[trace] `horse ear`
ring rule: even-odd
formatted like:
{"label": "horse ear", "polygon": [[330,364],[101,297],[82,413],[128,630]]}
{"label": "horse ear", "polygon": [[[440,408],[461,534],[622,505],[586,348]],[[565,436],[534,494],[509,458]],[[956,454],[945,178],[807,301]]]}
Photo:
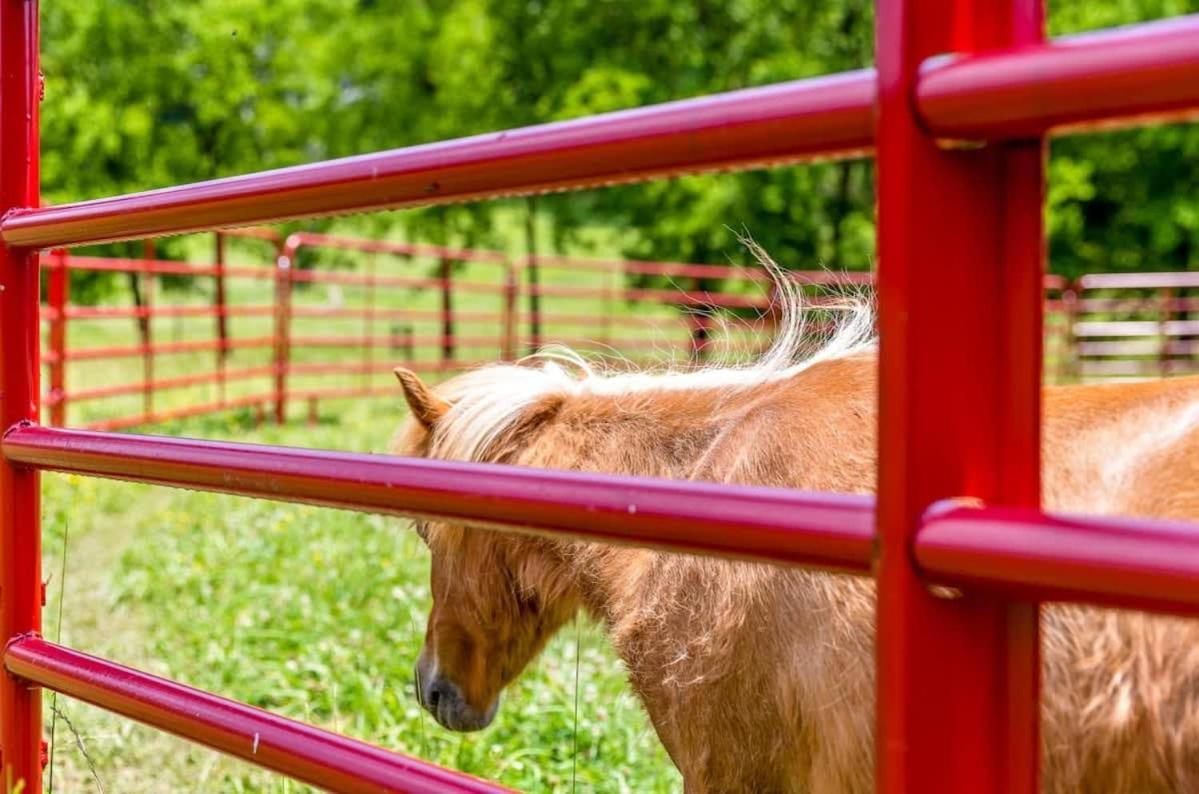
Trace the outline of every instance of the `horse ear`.
{"label": "horse ear", "polygon": [[443,417],[450,407],[449,403],[436,396],[416,374],[402,367],[397,367],[394,372],[402,388],[405,399],[414,417],[427,428],[431,428]]}

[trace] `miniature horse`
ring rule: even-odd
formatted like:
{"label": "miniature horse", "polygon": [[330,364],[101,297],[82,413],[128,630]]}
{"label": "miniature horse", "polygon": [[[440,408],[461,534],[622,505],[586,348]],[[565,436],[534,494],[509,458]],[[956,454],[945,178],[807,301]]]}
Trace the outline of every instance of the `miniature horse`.
{"label": "miniature horse", "polygon": [[[602,622],[688,792],[868,792],[873,786],[874,583],[866,578],[423,522],[417,528],[431,551],[433,605],[417,675],[420,702],[448,729],[476,730],[491,722],[501,690],[515,679],[555,632],[583,609]],[[803,331],[797,303],[789,301],[776,345],[756,366],[671,373],[598,374],[576,357],[567,369],[559,352],[520,365],[498,364],[461,375],[430,391],[411,371],[396,371],[412,413],[394,443],[398,454],[596,472],[860,493],[875,489],[876,357],[869,339],[870,319],[861,313],[814,354],[795,361]],[[1071,606],[1043,608],[1043,789],[1048,792],[1199,792],[1199,622]],[[1047,388],[1044,395],[1043,500],[1051,510],[1199,520],[1199,378],[1155,382]]]}

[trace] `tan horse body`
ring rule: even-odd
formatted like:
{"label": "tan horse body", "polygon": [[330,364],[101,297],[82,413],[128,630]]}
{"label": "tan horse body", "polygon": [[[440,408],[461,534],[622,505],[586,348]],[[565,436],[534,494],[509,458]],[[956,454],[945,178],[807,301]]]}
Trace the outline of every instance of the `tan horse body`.
{"label": "tan horse body", "polygon": [[[873,788],[874,586],[870,579],[563,540],[549,540],[432,523],[420,527],[433,555],[433,609],[420,665],[422,701],[446,726],[475,729],[490,720],[500,692],[580,606],[602,622],[689,792],[867,792]],[[540,378],[538,368],[500,365],[458,377],[431,393],[411,373],[398,372],[414,414],[396,442],[400,454],[505,462],[529,466],[868,494],[874,489],[876,464],[876,359],[872,352],[852,349],[774,375],[602,376]],[[1199,792],[1199,622],[1069,606],[1044,608],[1043,775],[1046,792]],[[1048,388],[1044,399],[1044,504],[1052,510],[1199,520],[1199,378],[1145,383]]]}

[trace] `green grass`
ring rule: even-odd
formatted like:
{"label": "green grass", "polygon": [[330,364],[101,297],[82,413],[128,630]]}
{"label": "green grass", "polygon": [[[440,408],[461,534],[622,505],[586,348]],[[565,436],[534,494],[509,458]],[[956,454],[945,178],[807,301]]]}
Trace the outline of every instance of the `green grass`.
{"label": "green grass", "polygon": [[[51,580],[45,633],[68,644],[241,700],[530,791],[568,790],[576,768],[579,791],[674,791],[680,784],[601,633],[594,626],[569,626],[507,694],[495,723],[482,733],[462,737],[444,730],[418,708],[410,683],[429,605],[427,553],[404,521],[377,516],[59,475],[45,476],[45,568]],[[107,791],[299,791],[302,787],[60,697],[58,705],[76,729]],[[379,452],[401,414],[398,401],[336,406],[336,419],[313,427],[253,427],[246,417],[214,418],[178,423],[169,432],[262,442]],[[73,736],[60,719],[56,730],[55,787],[62,791],[99,790]],[[62,626],[57,625],[64,534],[68,535],[65,603]],[[579,647],[578,752],[574,753],[576,639]]]}

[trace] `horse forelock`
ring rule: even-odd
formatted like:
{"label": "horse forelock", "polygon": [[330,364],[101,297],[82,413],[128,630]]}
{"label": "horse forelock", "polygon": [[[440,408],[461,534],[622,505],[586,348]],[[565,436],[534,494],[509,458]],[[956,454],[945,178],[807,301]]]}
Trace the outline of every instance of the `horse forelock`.
{"label": "horse forelock", "polygon": [[563,345],[549,346],[519,361],[485,366],[455,377],[437,390],[452,406],[433,431],[429,452],[433,457],[481,462],[494,462],[497,442],[512,430],[531,410],[547,401],[585,395],[616,396],[634,393],[721,389],[733,392],[791,377],[821,362],[866,353],[875,347],[873,303],[861,292],[853,293],[839,302],[820,305],[835,317],[831,324],[814,332],[808,320],[809,311],[800,288],[755,243],[747,243],[772,278],[779,322],[776,337],[766,352],[749,364],[716,363],[702,366],[633,370],[608,368]]}

